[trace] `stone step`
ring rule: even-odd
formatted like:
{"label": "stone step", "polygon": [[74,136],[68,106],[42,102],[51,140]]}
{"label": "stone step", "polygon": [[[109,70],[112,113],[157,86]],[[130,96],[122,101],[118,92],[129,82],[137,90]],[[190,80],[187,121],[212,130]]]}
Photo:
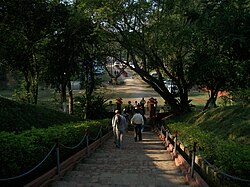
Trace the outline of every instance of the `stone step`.
{"label": "stone step", "polygon": [[76,165],[76,166],[73,170],[66,173],[62,180],[54,182],[50,186],[52,187],[67,186],[100,187],[98,186],[107,187],[157,187],[167,186],[172,187],[188,186],[184,177],[180,170],[175,164],[171,157],[167,152],[158,137],[151,132],[143,133],[143,141],[135,142],[133,140],[133,133],[129,132],[125,136],[123,149],[116,149],[112,138],[107,141],[103,146],[99,148],[88,158],[86,158]]}

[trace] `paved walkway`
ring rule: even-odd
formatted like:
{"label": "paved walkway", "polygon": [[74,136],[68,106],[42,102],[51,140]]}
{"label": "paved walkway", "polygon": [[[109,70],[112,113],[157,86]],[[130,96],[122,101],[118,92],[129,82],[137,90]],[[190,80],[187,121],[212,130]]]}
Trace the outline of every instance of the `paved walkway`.
{"label": "paved walkway", "polygon": [[157,135],[152,132],[143,132],[143,140],[138,142],[133,142],[133,132],[129,131],[125,136],[124,141],[124,149],[119,149],[115,148],[113,138],[111,138],[102,146],[95,151],[90,157],[83,160],[71,171],[70,171],[64,176],[62,180],[54,182],[49,186],[54,187],[120,187],[183,187],[188,185],[183,175],[175,164],[170,155],[166,151]]}

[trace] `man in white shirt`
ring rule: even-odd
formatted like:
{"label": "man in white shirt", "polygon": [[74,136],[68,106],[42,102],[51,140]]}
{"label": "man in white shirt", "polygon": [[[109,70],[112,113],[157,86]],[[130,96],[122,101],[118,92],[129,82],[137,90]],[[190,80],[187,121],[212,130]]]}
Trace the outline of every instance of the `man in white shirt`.
{"label": "man in white shirt", "polygon": [[142,135],[141,131],[143,124],[144,126],[144,121],[143,117],[140,113],[138,109],[135,109],[135,113],[131,119],[131,123],[134,127],[134,139],[135,143],[137,140],[137,136],[139,136],[139,141],[142,141]]}

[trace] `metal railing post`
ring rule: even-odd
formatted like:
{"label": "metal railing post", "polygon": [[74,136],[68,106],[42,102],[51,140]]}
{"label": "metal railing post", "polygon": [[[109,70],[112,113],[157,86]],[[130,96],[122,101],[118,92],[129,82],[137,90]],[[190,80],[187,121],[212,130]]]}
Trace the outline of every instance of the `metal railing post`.
{"label": "metal railing post", "polygon": [[57,173],[60,177],[60,146],[58,141],[57,140],[56,154],[57,169]]}
{"label": "metal railing post", "polygon": [[167,148],[169,144],[168,141],[168,136],[169,132],[170,131],[166,130],[166,135],[165,140]]}
{"label": "metal railing post", "polygon": [[100,142],[102,145],[102,127],[100,127]]}
{"label": "metal railing post", "polygon": [[195,142],[194,141],[193,150],[192,158],[191,167],[191,176],[193,179],[194,175],[194,166],[195,162],[196,148],[197,143]]}
{"label": "metal railing post", "polygon": [[87,158],[88,156],[89,158],[89,129],[87,129],[89,128],[85,129],[86,143]]}
{"label": "metal railing post", "polygon": [[87,157],[89,157],[89,134],[87,129],[86,139],[86,143],[87,151]]}
{"label": "metal railing post", "polygon": [[176,156],[177,142],[177,132],[176,130],[175,135],[174,148],[174,152],[173,150],[174,156]]}

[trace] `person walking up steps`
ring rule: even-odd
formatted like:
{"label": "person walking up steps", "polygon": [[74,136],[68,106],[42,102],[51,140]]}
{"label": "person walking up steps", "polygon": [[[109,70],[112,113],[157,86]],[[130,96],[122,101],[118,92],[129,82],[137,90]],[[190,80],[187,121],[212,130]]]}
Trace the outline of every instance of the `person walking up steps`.
{"label": "person walking up steps", "polygon": [[123,109],[121,114],[123,118],[124,116],[124,123],[125,131],[128,132],[128,125],[129,119],[129,115],[126,108],[123,108]]}
{"label": "person walking up steps", "polygon": [[137,140],[137,136],[139,136],[139,141],[142,141],[142,135],[141,131],[143,124],[144,126],[144,121],[143,117],[140,113],[138,109],[135,109],[135,113],[131,119],[131,123],[134,127],[134,139],[135,143]]}
{"label": "person walking up steps", "polygon": [[126,123],[126,119],[125,117],[121,115],[119,110],[115,110],[115,114],[112,119],[112,123],[113,131],[115,138],[115,143],[117,148],[122,148],[123,146],[123,139],[125,128]]}

